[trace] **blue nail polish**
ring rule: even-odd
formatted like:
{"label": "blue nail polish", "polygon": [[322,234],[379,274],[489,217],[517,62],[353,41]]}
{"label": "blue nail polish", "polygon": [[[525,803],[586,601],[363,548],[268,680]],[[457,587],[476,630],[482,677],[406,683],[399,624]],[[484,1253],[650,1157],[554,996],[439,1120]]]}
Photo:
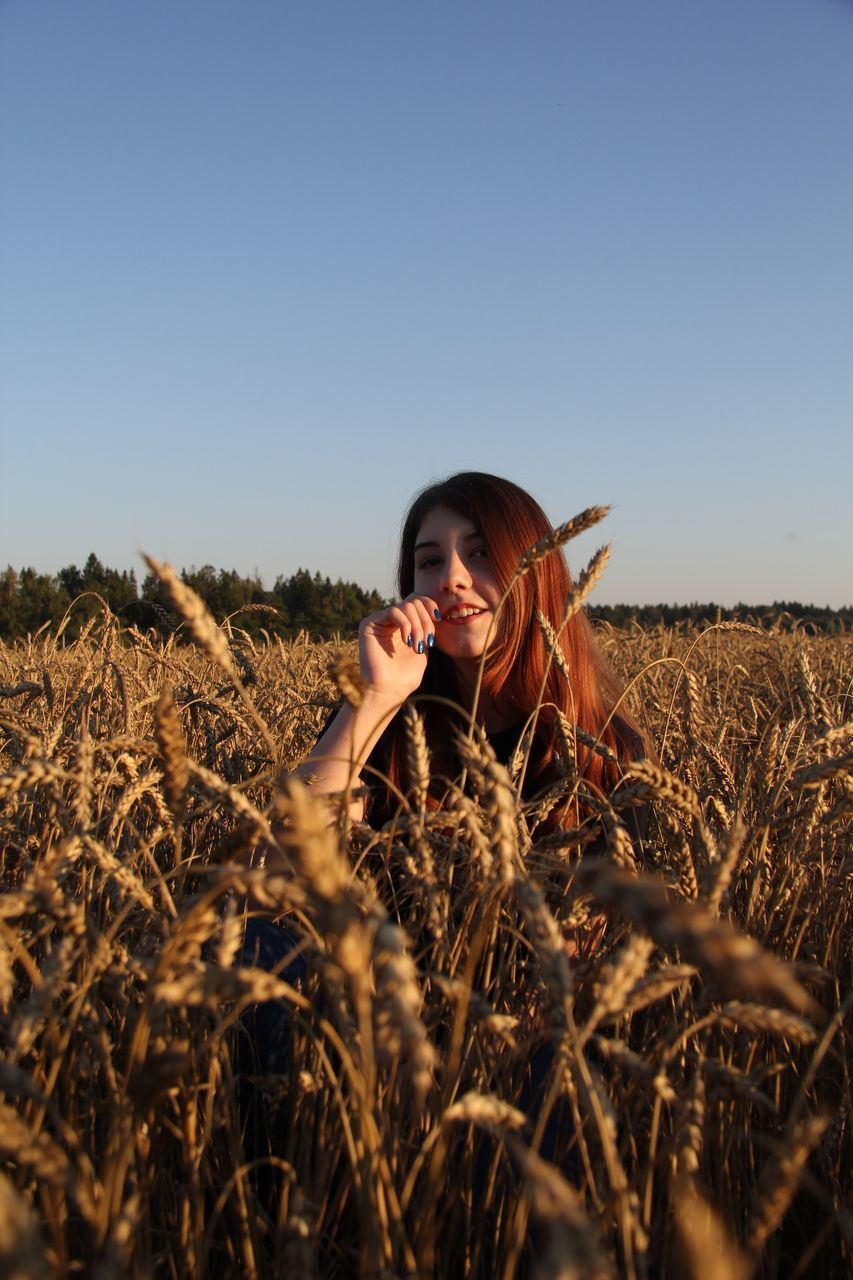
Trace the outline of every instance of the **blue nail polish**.
{"label": "blue nail polish", "polygon": [[413,647],[413,637],[410,632],[408,636],[406,642],[408,647]]}
{"label": "blue nail polish", "polygon": [[439,609],[435,609],[434,612],[434,616],[437,620],[441,620],[441,613]]}
{"label": "blue nail polish", "polygon": [[429,633],[427,637],[427,647],[431,649],[434,646],[435,640],[434,634]]}
{"label": "blue nail polish", "polygon": [[422,640],[419,640],[417,646],[417,653],[421,655],[424,653],[424,644]]}

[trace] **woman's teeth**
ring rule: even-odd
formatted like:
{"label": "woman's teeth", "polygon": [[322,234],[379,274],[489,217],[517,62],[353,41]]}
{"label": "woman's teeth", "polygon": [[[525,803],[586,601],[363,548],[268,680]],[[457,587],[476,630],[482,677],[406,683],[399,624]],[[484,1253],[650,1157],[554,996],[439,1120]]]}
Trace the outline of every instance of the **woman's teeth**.
{"label": "woman's teeth", "polygon": [[463,607],[464,608],[454,609],[444,615],[447,620],[458,620],[479,614],[483,611],[477,608]]}

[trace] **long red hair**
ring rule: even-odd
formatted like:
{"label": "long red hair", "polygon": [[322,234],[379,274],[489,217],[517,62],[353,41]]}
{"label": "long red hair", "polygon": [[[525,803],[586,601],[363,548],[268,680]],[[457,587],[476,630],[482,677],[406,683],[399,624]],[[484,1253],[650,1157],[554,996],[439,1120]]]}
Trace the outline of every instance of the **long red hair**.
{"label": "long red hair", "polygon": [[[567,598],[573,585],[562,549],[551,552],[515,581],[500,612],[484,665],[483,686],[502,709],[517,712],[520,720],[532,712],[545,679],[543,702],[534,735],[533,776],[546,784],[553,775],[556,708],[583,731],[609,748],[620,765],[644,753],[643,735],[622,705],[613,713],[622,691],[599,651],[589,621],[580,609],[560,631],[559,645],[571,676],[570,685],[553,661],[548,666],[549,650],[535,615],[538,608],[556,630],[560,628]],[[413,501],[403,522],[398,563],[398,586],[401,599],[414,591],[415,543],[425,516],[436,507],[447,507],[472,522],[484,539],[495,578],[502,592],[510,585],[523,553],[553,531],[551,522],[535,499],[516,484],[485,472],[461,472],[424,488]],[[435,763],[453,772],[448,756],[448,711],[442,703],[426,697],[421,704]],[[461,702],[452,660],[436,650],[431,653],[419,694],[438,695]],[[603,793],[617,781],[620,767],[578,742],[576,762],[587,783]],[[389,753],[389,777],[396,785],[404,777],[404,726],[395,723]]]}

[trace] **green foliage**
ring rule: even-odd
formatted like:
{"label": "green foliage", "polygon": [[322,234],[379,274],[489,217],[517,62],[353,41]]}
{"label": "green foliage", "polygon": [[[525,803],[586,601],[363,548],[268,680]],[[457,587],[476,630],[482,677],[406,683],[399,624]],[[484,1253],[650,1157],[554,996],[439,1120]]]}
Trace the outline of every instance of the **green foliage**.
{"label": "green foliage", "polygon": [[32,567],[22,568],[18,574],[10,565],[5,571],[0,589],[0,638],[11,639],[37,631],[39,627],[48,622],[56,625],[61,619],[69,603],[67,594],[56,578],[46,574],[39,574]]}
{"label": "green foliage", "polygon": [[338,580],[333,583],[328,576],[323,578],[318,572],[312,577],[308,571],[300,568],[289,580],[279,577],[276,581],[274,593],[292,630],[304,629],[313,632],[317,631],[327,637],[335,633],[344,634],[354,632],[362,618],[382,607],[384,601],[376,591],[365,591],[355,583]]}
{"label": "green foliage", "polygon": [[651,605],[593,605],[586,610],[592,619],[605,622],[622,629],[636,623],[645,630],[658,626],[673,627],[680,623],[688,625],[711,624],[720,621],[738,621],[750,623],[766,629],[788,632],[801,629],[814,634],[836,634],[846,632],[853,624],[853,607],[845,607],[835,610],[827,606],[805,605],[798,602],[775,602],[771,605],[748,605],[740,603],[733,608],[722,608],[713,603],[678,605],[659,604]]}
{"label": "green foliage", "polygon": [[[93,593],[102,597],[112,612],[117,613],[138,598],[137,582],[134,570],[120,572],[105,567],[93,553],[88,557],[82,571],[75,564],[59,570],[58,578],[60,585],[64,590],[69,602],[85,595]],[[79,601],[81,608],[87,616],[97,611],[100,606],[94,598]]]}
{"label": "green foliage", "polygon": [[[180,624],[158,579],[149,572],[139,590],[135,573],[107,568],[91,553],[82,569],[72,564],[49,576],[26,567],[17,573],[10,565],[0,579],[0,639],[11,640],[33,633],[46,623],[57,625],[70,608],[71,615],[64,632],[69,639],[76,638],[86,621],[103,607],[101,600],[125,623],[166,634]],[[251,633],[262,630],[288,639],[302,630],[319,639],[354,634],[362,617],[382,607],[384,600],[375,590],[366,591],[355,583],[331,579],[301,568],[289,578],[279,576],[272,591],[267,590],[257,574],[243,578],[236,570],[219,570],[209,565],[182,570],[181,577],[203,600],[218,622],[231,617],[236,625]]]}
{"label": "green foliage", "polygon": [[[257,573],[248,577],[209,565],[182,570],[181,579],[202,598],[218,622],[233,617],[235,625],[251,633],[262,630],[287,639],[302,630],[319,639],[353,635],[361,619],[386,603],[375,590],[366,590],[355,583],[332,579],[300,567],[291,577],[277,576],[272,590],[267,590]],[[148,573],[139,589],[134,571],[119,571],[105,566],[92,552],[81,569],[72,564],[53,575],[8,566],[0,578],[0,639],[8,641],[36,632],[44,623],[58,624],[70,608],[71,615],[64,632],[69,639],[76,638],[85,622],[105,605],[125,623],[166,633],[179,625],[157,578]],[[599,605],[588,608],[589,617],[623,629],[635,622],[643,628],[739,620],[782,631],[803,630],[817,634],[843,633],[853,627],[853,606],[836,609],[788,601],[758,606],[738,605],[733,609],[722,609],[714,604]],[[245,610],[260,605],[266,609]]]}

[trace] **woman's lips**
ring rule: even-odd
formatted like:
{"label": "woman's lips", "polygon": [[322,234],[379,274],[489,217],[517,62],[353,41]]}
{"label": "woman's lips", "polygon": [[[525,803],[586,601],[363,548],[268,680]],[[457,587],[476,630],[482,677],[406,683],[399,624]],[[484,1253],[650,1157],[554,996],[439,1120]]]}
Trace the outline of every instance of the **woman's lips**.
{"label": "woman's lips", "polygon": [[[481,618],[485,615],[486,610],[475,606],[458,606],[443,613],[441,621],[449,625],[456,626],[463,626],[474,622]],[[476,610],[474,612],[464,613],[468,609]],[[460,612],[464,616],[459,616]]]}

